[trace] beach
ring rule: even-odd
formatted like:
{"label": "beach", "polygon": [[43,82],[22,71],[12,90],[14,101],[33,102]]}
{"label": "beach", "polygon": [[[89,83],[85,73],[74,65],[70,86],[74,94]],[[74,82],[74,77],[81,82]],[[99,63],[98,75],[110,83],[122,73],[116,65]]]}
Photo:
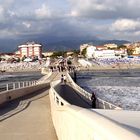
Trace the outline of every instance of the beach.
{"label": "beach", "polygon": [[130,64],[132,65],[127,64],[123,64],[115,65],[117,64],[113,65],[100,65],[94,64],[91,66],[85,67],[81,66],[77,69],[81,71],[85,71],[100,70],[119,70],[117,71],[122,70],[131,70],[129,71],[134,70],[139,70],[140,68],[140,64]]}
{"label": "beach", "polygon": [[2,62],[1,61],[0,66],[1,73],[6,72],[20,72],[35,71],[41,71],[41,69],[45,64],[45,62],[40,62],[42,63],[36,62],[26,62],[14,63],[10,63]]}
{"label": "beach", "polygon": [[101,59],[102,58],[98,59],[93,59],[89,60],[85,59],[80,59],[78,60],[79,64],[77,70],[83,71],[82,70],[88,71],[97,70],[129,70],[140,69],[140,59],[138,58],[131,58],[133,59],[127,58],[118,59],[114,58],[107,58]]}

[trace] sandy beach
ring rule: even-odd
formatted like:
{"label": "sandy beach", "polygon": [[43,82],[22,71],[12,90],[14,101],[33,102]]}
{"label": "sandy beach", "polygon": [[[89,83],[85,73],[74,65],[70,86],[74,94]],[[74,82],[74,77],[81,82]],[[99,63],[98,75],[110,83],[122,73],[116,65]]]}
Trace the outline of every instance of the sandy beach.
{"label": "sandy beach", "polygon": [[112,70],[117,71],[115,70],[119,71],[124,70],[128,71],[133,70],[140,70],[140,64],[135,64],[131,65],[125,64],[119,64],[119,66],[117,65],[95,65],[88,67],[84,67],[80,66],[77,70],[84,71],[89,71],[96,70],[94,71],[99,70],[111,70],[114,71]]}
{"label": "sandy beach", "polygon": [[21,62],[19,63],[0,63],[0,67],[1,73],[10,72],[25,72],[29,71],[27,72],[32,71],[30,72],[35,71],[41,71],[41,69],[44,65],[46,63],[42,62],[41,64],[38,62],[27,62],[29,63],[25,62]]}

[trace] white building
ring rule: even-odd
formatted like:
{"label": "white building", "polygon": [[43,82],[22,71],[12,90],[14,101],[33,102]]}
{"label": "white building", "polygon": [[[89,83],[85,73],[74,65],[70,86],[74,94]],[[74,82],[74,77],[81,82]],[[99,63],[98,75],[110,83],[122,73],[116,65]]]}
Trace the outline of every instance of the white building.
{"label": "white building", "polygon": [[140,54],[140,47],[136,47],[134,50],[133,54]]}
{"label": "white building", "polygon": [[96,47],[94,46],[88,46],[86,50],[86,54],[87,58],[93,58],[93,55],[96,49]]}
{"label": "white building", "polygon": [[114,50],[104,50],[100,51],[96,50],[93,55],[94,58],[115,58],[116,57],[115,52]]}
{"label": "white building", "polygon": [[36,42],[26,42],[28,43],[18,46],[19,50],[20,54],[19,52],[21,58],[24,56],[28,57],[32,57],[37,56],[39,58],[43,57],[42,56],[42,46],[39,44],[34,43]]}
{"label": "white building", "polygon": [[127,56],[127,50],[125,49],[117,49],[119,50],[114,50],[116,56]]}
{"label": "white building", "polygon": [[86,48],[90,45],[87,44],[84,44],[80,45],[80,53]]}
{"label": "white building", "polygon": [[104,46],[108,48],[109,49],[116,49],[118,47],[117,44],[105,44]]}

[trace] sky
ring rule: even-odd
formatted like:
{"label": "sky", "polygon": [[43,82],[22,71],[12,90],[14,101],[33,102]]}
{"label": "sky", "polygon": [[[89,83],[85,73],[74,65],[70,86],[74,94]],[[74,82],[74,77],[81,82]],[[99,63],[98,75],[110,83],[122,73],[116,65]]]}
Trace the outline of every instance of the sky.
{"label": "sky", "polygon": [[97,37],[103,39],[120,39],[132,41],[140,41],[140,15],[139,11],[140,7],[140,0],[80,0],[0,0],[0,40],[5,39],[23,39],[25,40],[33,36],[39,37],[43,36],[47,37],[70,38],[93,38]]}

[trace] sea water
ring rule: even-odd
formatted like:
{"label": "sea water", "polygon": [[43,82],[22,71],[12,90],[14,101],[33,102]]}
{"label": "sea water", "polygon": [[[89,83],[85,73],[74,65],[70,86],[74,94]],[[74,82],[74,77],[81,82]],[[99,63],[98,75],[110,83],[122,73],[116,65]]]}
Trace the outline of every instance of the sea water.
{"label": "sea water", "polygon": [[14,73],[1,73],[0,76],[0,86],[5,84],[14,82],[27,81],[32,81],[40,79],[43,75],[39,72],[16,72]]}
{"label": "sea water", "polygon": [[129,110],[140,111],[140,71],[138,70],[130,70],[132,71],[124,70],[118,71],[103,71],[85,72],[81,72],[77,74],[77,83],[86,90],[90,92],[95,92],[96,96],[104,100],[114,104],[123,108],[124,109]]}

